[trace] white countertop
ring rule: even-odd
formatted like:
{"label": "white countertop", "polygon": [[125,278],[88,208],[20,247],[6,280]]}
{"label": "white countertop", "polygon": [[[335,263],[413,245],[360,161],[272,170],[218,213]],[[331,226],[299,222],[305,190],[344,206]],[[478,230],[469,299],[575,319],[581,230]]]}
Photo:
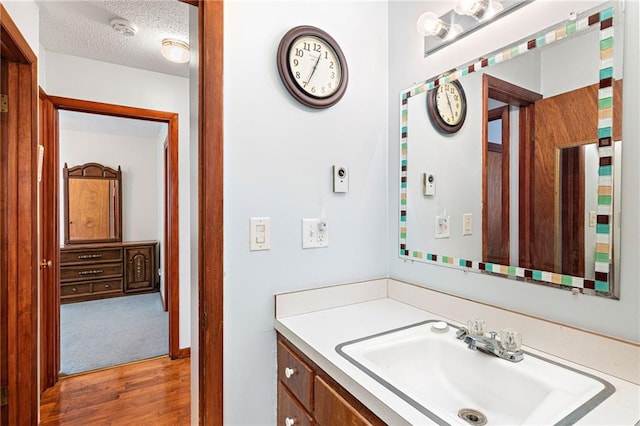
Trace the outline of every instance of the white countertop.
{"label": "white countertop", "polygon": [[[301,309],[287,309],[285,301],[276,301],[277,309],[274,327],[318,365],[383,420],[390,425],[411,425],[434,424],[430,419],[392,392],[352,364],[336,352],[335,347],[341,343],[426,320],[436,319],[456,323],[451,320],[387,297],[381,297],[379,293],[368,300],[364,297],[351,299],[352,304],[334,307],[321,303],[301,313]],[[528,347],[523,347],[530,352],[540,354],[547,358],[600,377],[614,385],[616,392],[580,420],[577,424],[590,425],[633,425],[640,420],[640,386]],[[335,301],[333,306],[344,304]],[[278,310],[287,316],[278,315]],[[318,293],[313,297],[317,299]]]}

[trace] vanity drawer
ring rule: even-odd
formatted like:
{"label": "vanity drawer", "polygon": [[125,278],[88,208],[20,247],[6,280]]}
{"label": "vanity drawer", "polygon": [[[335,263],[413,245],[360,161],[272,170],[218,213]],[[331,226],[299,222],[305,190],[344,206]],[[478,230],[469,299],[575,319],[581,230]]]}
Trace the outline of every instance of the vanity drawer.
{"label": "vanity drawer", "polygon": [[122,292],[123,288],[123,279],[113,280],[100,281],[92,282],[92,293],[107,293]]}
{"label": "vanity drawer", "polygon": [[60,250],[60,265],[82,263],[92,263],[110,261],[122,261],[122,248],[105,248],[103,249],[72,250],[74,251],[66,250]]}
{"label": "vanity drawer", "polygon": [[115,263],[113,264],[97,264],[89,265],[67,266],[60,267],[60,280],[62,281],[85,280],[104,277],[122,276],[122,263]]}
{"label": "vanity drawer", "polygon": [[67,298],[76,297],[80,295],[87,295],[91,294],[91,283],[78,283],[74,284],[70,284],[62,285],[60,289],[60,293],[61,299]]}
{"label": "vanity drawer", "polygon": [[309,426],[314,425],[313,419],[296,400],[290,393],[282,382],[278,382],[278,395],[277,418],[277,426],[285,426],[293,421],[293,425],[298,426]]}
{"label": "vanity drawer", "polygon": [[281,342],[278,342],[278,379],[298,400],[309,412],[313,411],[313,380],[314,374],[311,368],[307,365],[285,345]]}

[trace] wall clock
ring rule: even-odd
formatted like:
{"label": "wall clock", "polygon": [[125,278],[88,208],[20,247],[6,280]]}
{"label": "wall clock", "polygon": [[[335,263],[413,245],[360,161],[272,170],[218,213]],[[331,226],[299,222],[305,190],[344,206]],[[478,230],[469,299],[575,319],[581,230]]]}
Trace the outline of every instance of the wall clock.
{"label": "wall clock", "polygon": [[286,88],[293,97],[304,105],[314,108],[328,108],[337,103],[344,95],[348,82],[348,69],[344,55],[339,45],[331,36],[321,29],[310,26],[298,26],[288,31],[282,38],[278,48],[277,57],[277,62],[279,74]]}
{"label": "wall clock", "polygon": [[436,129],[442,133],[449,134],[457,132],[463,125],[466,117],[467,109],[467,104],[464,90],[460,82],[456,80],[448,83],[441,84],[427,93],[427,110],[429,118]]}

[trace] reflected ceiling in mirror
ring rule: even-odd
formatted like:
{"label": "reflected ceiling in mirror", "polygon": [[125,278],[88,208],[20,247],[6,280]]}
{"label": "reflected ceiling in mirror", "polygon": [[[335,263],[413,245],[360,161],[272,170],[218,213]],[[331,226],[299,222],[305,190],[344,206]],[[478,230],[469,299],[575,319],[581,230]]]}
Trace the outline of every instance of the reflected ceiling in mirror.
{"label": "reflected ceiling in mirror", "polygon": [[[613,224],[614,210],[613,171],[619,176],[619,166],[614,161],[619,155],[614,155],[613,110],[614,62],[613,51],[614,27],[613,22],[614,6],[604,4],[596,11],[590,11],[550,29],[543,31],[502,50],[483,57],[454,71],[411,87],[401,93],[401,131],[399,231],[399,256],[405,260],[427,262],[556,286],[581,292],[615,298],[613,271],[614,252],[618,263],[619,251],[613,249]],[[441,179],[435,174],[437,196],[424,195],[422,178],[440,166],[459,170],[466,166],[458,160],[464,157],[474,158],[468,167],[476,180],[483,175],[484,153],[480,141],[469,150],[454,146],[454,139],[423,137],[434,133],[420,133],[419,126],[430,126],[424,110],[426,92],[442,84],[457,80],[464,76],[478,75],[503,62],[525,59],[526,53],[539,51],[586,36],[594,39],[596,70],[587,72],[592,78],[597,104],[591,141],[597,146],[595,181],[595,204],[589,218],[594,220],[593,227],[584,231],[593,233],[593,238],[584,239],[591,245],[585,247],[585,252],[591,252],[591,270],[583,274],[571,274],[561,270],[520,262],[513,255],[505,262],[491,262],[480,252],[469,247],[478,247],[487,236],[478,231],[484,228],[482,221],[482,191],[478,182],[467,182],[464,188],[447,191],[448,179]],[[471,217],[475,218],[474,231],[453,245],[453,239],[435,239],[436,217],[449,218],[448,224],[451,235],[463,235],[463,214],[454,209],[455,217],[449,217],[447,197],[474,198],[478,204]],[[437,143],[448,144],[450,158],[441,158],[441,152],[434,147]],[[427,214],[419,206],[429,202],[433,205]],[[562,156],[557,149],[555,163],[558,170]],[[470,139],[472,134],[464,135],[464,127],[457,138]],[[423,158],[429,158],[432,166],[424,166]],[[514,208],[515,221],[517,225],[518,210]],[[555,63],[556,67],[562,68],[563,63]],[[547,86],[552,87],[554,82],[546,82]],[[550,204],[562,205],[559,200]],[[528,73],[529,68],[519,73]]]}

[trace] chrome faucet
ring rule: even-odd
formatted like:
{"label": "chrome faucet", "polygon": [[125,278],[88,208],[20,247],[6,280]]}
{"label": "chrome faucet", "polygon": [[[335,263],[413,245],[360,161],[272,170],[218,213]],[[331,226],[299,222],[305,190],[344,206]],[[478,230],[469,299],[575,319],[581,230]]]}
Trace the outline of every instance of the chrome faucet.
{"label": "chrome faucet", "polygon": [[468,328],[461,327],[456,333],[456,337],[460,340],[462,340],[467,344],[469,349],[476,350],[507,360],[513,362],[518,362],[523,360],[524,354],[520,348],[521,340],[520,334],[513,330],[508,329],[504,330],[500,333],[500,340],[497,338],[498,334],[494,331],[489,332],[488,337],[484,332],[484,322],[479,320],[472,320],[468,322]]}

